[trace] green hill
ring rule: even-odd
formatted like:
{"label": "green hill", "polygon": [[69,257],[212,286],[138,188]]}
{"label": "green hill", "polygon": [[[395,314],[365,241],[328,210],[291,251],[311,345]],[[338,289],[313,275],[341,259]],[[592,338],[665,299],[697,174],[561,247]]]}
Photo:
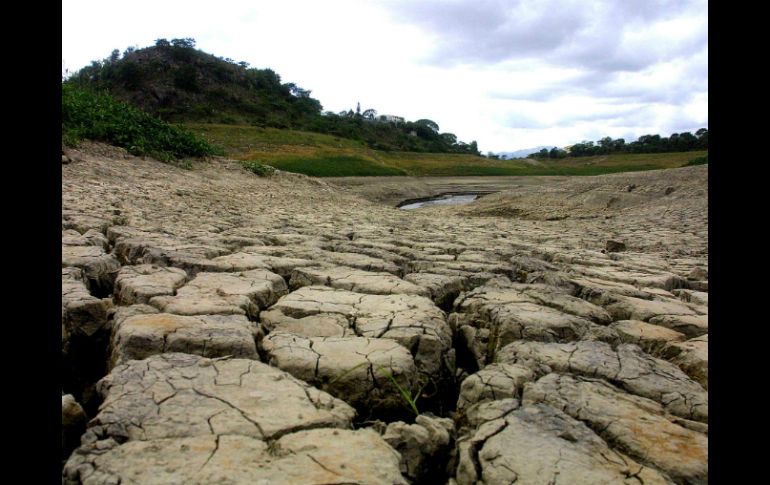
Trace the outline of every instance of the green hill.
{"label": "green hill", "polygon": [[287,128],[328,134],[362,142],[373,149],[423,152],[464,153],[479,154],[476,141],[467,144],[459,141],[453,133],[439,133],[439,124],[429,119],[410,121],[399,119],[385,119],[373,109],[350,111],[337,114],[323,111],[321,103],[310,96],[311,92],[292,83],[283,83],[280,76],[271,69],[250,68],[247,63],[220,58],[196,49],[194,39],[159,39],[154,46],[141,49],[128,49],[122,55],[116,50],[106,59],[94,62],[73,75],[67,82],[83,88],[106,92],[119,99],[170,122],[185,122],[239,124],[260,127]]}

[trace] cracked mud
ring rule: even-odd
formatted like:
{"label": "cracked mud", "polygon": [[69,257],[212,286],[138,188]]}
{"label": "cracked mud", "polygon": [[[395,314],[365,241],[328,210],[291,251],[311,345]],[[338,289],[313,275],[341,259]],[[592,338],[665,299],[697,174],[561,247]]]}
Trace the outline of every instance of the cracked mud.
{"label": "cracked mud", "polygon": [[62,441],[63,483],[402,484],[556,484],[699,484],[708,482],[708,326],[707,167],[567,179],[515,186],[465,206],[428,208],[407,213],[366,199],[368,182],[358,181],[355,189],[286,172],[262,179],[223,159],[195,163],[191,171],[132,156],[112,147],[89,143],[67,154],[72,162],[62,166]]}

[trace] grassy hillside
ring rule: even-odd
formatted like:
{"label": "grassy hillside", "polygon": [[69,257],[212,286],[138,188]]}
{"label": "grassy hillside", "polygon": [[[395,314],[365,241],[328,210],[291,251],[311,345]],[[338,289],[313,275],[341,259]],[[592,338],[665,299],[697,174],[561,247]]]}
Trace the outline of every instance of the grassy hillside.
{"label": "grassy hillside", "polygon": [[250,68],[247,63],[224,59],[196,49],[194,39],[158,39],[155,45],[140,49],[127,49],[122,55],[116,50],[108,57],[82,69],[65,82],[84,88],[105,93],[170,122],[214,123],[237,124],[317,132],[363,142],[373,149],[477,154],[477,142],[464,143],[451,133],[440,133],[438,123],[426,118],[413,121],[378,116],[375,109],[356,109],[337,113],[323,112],[320,101],[311,97],[311,91],[283,81],[279,74],[270,69]]}
{"label": "grassy hillside", "polygon": [[255,161],[284,170],[321,177],[344,176],[406,175],[419,176],[522,175],[586,175],[680,167],[699,157],[705,156],[707,151],[645,154],[620,154],[538,161],[532,160],[498,160],[467,154],[443,153],[386,152],[372,149],[362,142],[318,133],[238,125],[206,124],[186,124],[188,128],[210,142],[221,147],[233,158],[246,161]]}

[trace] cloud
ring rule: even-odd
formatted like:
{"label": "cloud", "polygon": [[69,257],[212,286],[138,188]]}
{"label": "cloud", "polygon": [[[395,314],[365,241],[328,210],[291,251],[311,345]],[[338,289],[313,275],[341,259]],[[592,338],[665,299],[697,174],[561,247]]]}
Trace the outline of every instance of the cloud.
{"label": "cloud", "polygon": [[707,1],[675,1],[619,2],[615,1],[529,0],[506,1],[498,0],[431,0],[418,2],[398,0],[385,3],[394,19],[414,23],[430,31],[436,40],[435,47],[424,60],[438,65],[471,64],[483,65],[518,59],[548,58],[551,62],[607,72],[640,70],[652,64],[687,54],[702,47],[707,34]]}

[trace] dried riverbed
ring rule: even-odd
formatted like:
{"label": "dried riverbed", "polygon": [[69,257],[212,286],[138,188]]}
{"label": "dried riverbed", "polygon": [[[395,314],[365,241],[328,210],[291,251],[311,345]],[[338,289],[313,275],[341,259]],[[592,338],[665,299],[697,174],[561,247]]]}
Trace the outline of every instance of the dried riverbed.
{"label": "dried riverbed", "polygon": [[505,186],[469,205],[405,211],[371,201],[327,181],[285,173],[261,179],[226,159],[195,163],[191,171],[130,156],[118,149],[95,144],[67,152],[72,161],[62,165],[62,390],[64,483],[303,483],[555,483],[708,483],[708,324],[707,167],[546,181]]}

